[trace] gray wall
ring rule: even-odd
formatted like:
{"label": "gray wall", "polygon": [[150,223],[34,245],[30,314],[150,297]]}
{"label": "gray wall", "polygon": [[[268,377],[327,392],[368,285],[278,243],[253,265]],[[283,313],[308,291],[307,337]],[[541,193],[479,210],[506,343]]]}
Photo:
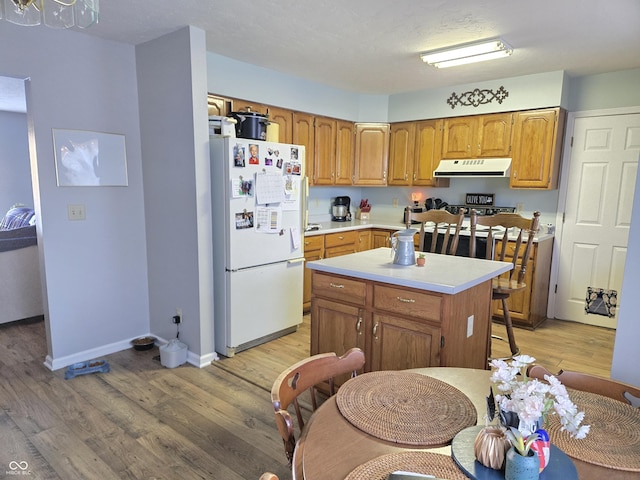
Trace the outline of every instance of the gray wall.
{"label": "gray wall", "polygon": [[212,360],[213,344],[213,301],[209,175],[208,127],[207,117],[205,39],[203,31],[195,28],[186,28],[136,47],[142,147],[149,278],[150,330],[164,339],[175,338],[177,331],[171,320],[177,308],[182,309],[183,322],[180,326],[180,340],[186,343],[193,357],[188,361],[198,364]]}
{"label": "gray wall", "polygon": [[13,112],[0,111],[0,219],[13,204],[20,203],[33,207],[33,198],[28,143],[26,114]]}
{"label": "gray wall", "polygon": [[[45,28],[24,28],[4,21],[0,30],[0,74],[21,78],[31,78],[27,94],[32,137],[31,147],[35,189],[35,208],[41,220],[39,226],[39,250],[47,296],[45,315],[49,353],[47,364],[54,368],[128,347],[130,339],[149,332],[149,315],[139,122],[134,47],[107,41],[75,32]],[[125,187],[57,187],[51,128],[86,130],[125,134],[129,186]],[[68,221],[66,208],[70,204],[85,204],[86,221]]]}

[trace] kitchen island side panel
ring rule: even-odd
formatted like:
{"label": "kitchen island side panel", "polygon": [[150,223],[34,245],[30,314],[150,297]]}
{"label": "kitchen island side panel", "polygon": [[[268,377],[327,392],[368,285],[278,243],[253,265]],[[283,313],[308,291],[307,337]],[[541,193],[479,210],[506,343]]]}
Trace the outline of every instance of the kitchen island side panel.
{"label": "kitchen island side panel", "polygon": [[442,329],[443,345],[440,354],[440,366],[487,369],[490,354],[491,332],[491,311],[492,281],[488,280],[476,286],[454,295],[443,295]]}

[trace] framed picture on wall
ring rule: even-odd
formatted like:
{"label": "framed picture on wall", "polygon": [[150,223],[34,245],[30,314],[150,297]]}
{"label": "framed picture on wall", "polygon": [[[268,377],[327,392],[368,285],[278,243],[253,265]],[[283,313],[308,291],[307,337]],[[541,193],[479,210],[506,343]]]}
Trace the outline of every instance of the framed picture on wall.
{"label": "framed picture on wall", "polygon": [[52,129],[57,182],[57,186],[128,186],[125,140],[125,135],[77,130]]}

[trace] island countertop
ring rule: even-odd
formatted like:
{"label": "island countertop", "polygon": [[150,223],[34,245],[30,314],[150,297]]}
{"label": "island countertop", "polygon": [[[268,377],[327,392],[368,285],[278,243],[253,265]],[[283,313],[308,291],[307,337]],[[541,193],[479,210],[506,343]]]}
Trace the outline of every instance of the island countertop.
{"label": "island countertop", "polygon": [[375,249],[316,261],[307,262],[307,268],[319,271],[423,290],[447,294],[456,294],[493,278],[512,269],[512,263],[438,254],[424,253],[427,262],[423,268],[415,265],[405,266],[393,264],[392,249],[384,247]]}

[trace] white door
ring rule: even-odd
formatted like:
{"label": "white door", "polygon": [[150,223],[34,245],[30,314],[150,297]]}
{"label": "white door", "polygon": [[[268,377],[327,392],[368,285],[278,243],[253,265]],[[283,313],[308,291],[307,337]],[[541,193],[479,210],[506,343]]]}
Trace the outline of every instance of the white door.
{"label": "white door", "polygon": [[[573,145],[571,151],[560,250],[558,258],[558,277],[555,304],[555,317],[600,326],[616,328],[617,307],[621,302],[620,294],[627,249],[627,244],[640,150],[640,114],[622,114],[593,117],[576,118],[573,133]],[[601,289],[605,290],[605,297],[598,298],[585,309],[588,288],[593,289],[595,295]],[[617,293],[617,299],[607,293],[612,290]],[[613,316],[602,315],[608,312]]]}

